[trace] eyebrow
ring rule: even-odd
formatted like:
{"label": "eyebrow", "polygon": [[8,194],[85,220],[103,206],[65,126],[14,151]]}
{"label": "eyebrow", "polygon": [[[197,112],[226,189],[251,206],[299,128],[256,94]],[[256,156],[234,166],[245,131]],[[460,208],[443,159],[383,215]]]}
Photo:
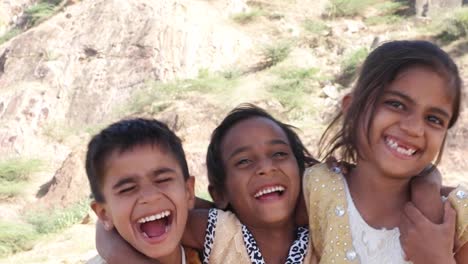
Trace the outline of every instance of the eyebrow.
{"label": "eyebrow", "polygon": [[[415,100],[412,99],[412,98],[405,94],[397,91],[385,91],[384,93],[396,96],[402,98],[407,101],[408,101],[413,104],[416,104]],[[430,107],[429,110],[430,112],[434,112],[439,114],[449,119],[451,115],[444,110],[440,108],[436,107]]]}
{"label": "eyebrow", "polygon": [[[252,147],[246,146],[241,147],[237,148],[229,155],[228,160],[239,153],[246,151]],[[282,145],[289,146],[289,144],[288,143],[281,139],[275,139],[265,142],[269,145]]]}
{"label": "eyebrow", "polygon": [[155,177],[159,176],[160,175],[166,173],[171,173],[175,172],[175,170],[167,167],[162,167],[164,168],[160,168],[152,171],[151,175]]}

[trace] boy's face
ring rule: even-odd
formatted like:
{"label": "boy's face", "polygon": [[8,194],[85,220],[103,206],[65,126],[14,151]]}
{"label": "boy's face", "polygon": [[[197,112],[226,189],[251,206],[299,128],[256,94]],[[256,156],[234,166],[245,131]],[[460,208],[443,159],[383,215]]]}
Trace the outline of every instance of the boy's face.
{"label": "boy's face", "polygon": [[185,226],[189,209],[193,207],[194,201],[194,178],[192,177],[185,181],[179,164],[171,152],[157,145],[146,144],[134,147],[122,153],[116,151],[106,160],[104,172],[104,181],[101,189],[105,198],[105,203],[94,203],[93,208],[108,230],[115,226],[121,236],[136,249],[149,257],[161,259],[179,249],[179,245]]}

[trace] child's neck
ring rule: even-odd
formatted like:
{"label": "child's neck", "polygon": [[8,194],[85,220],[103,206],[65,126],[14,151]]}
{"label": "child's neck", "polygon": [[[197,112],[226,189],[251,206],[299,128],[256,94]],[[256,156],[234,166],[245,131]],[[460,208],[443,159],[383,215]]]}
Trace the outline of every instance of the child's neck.
{"label": "child's neck", "polygon": [[410,200],[409,183],[410,179],[402,179],[387,177],[380,172],[377,168],[368,162],[364,161],[359,161],[355,169],[354,168],[346,178],[348,184],[351,196],[356,207],[363,218],[369,225],[378,228],[393,228],[399,225],[400,221],[400,216],[405,204]]}
{"label": "child's neck", "polygon": [[170,254],[166,256],[160,257],[161,258],[154,259],[154,263],[157,264],[178,264],[182,263],[182,258],[186,258],[182,254],[181,246],[179,244],[174,251]]}
{"label": "child's neck", "polygon": [[292,245],[295,239],[296,235],[296,227],[294,222],[291,217],[291,220],[281,224],[272,226],[258,227],[248,227],[249,230],[253,235],[261,253],[266,263],[273,264],[281,264],[285,263],[288,256],[290,246]]}

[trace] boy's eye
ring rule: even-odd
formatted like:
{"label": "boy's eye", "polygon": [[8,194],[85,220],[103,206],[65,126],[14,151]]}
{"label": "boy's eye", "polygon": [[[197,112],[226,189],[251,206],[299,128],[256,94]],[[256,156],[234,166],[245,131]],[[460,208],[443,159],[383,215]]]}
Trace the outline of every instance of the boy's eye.
{"label": "boy's eye", "polygon": [[159,184],[168,182],[172,180],[172,178],[168,177],[169,178],[164,178],[156,179],[155,182]]}
{"label": "boy's eye", "polygon": [[123,188],[118,191],[119,194],[123,194],[128,193],[135,189],[135,186],[130,186]]}
{"label": "boy's eye", "polygon": [[389,101],[385,101],[385,104],[390,106],[394,108],[403,110],[405,107],[401,102],[393,100],[387,100]]}

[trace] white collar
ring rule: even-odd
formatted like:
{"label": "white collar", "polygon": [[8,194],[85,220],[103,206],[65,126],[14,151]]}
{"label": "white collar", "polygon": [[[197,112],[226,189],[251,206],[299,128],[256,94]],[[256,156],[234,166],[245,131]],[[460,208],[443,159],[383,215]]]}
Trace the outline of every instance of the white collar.
{"label": "white collar", "polygon": [[180,245],[181,251],[182,264],[186,264],[186,260],[185,251],[183,247],[181,246]]}

